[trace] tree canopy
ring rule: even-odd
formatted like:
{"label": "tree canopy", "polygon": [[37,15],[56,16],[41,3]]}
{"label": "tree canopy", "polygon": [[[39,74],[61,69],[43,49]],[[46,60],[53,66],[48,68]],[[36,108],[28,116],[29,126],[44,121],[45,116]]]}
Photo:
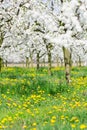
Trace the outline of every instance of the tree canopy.
{"label": "tree canopy", "polygon": [[25,57],[30,57],[31,53],[35,59],[37,53],[39,52],[43,57],[47,55],[47,47],[48,45],[50,49],[53,57],[57,56],[57,55],[63,59],[63,55],[62,48],[63,46],[71,51],[72,51],[72,57],[73,61],[76,61],[80,57],[83,62],[87,61],[87,9],[87,1],[85,0],[72,0],[68,1],[68,0],[64,1],[58,0],[42,0],[29,0],[31,1],[26,0],[22,0],[18,1],[14,0],[4,0],[0,1],[0,47],[1,45],[0,52],[0,56],[4,59],[9,61],[12,60],[12,56],[13,57],[13,61],[18,61],[25,60]]}

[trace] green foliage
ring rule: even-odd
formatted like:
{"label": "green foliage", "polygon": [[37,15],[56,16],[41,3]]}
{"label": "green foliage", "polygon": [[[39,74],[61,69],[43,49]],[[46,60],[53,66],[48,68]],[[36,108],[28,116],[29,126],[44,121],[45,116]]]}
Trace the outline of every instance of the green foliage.
{"label": "green foliage", "polygon": [[[48,71],[47,68],[40,68],[38,71],[34,68],[29,69],[25,68],[20,68],[14,67],[16,68],[3,68],[2,72],[0,74],[0,129],[11,130],[64,130],[74,130],[72,129],[79,130],[81,129],[86,130],[87,128],[87,110],[86,112],[87,104],[87,72],[87,68],[85,67],[77,68],[73,68],[72,71],[72,77],[71,82],[68,86],[64,78],[64,68],[53,68],[51,69],[52,75],[48,75]],[[84,73],[85,77],[82,77]]]}
{"label": "green foliage", "polygon": [[[41,90],[43,90],[47,93],[52,94],[57,94],[58,92],[62,92],[67,91],[68,88],[66,84],[65,85],[65,80],[64,83],[62,78],[61,80],[61,78],[63,74],[63,70],[56,70],[58,71],[52,70],[52,74],[50,77],[47,72],[47,68],[42,68],[37,71],[38,70],[32,69],[31,70],[25,69],[25,71],[23,67],[23,69],[19,68],[15,68],[17,67],[13,68],[15,69],[9,68],[3,72],[1,74],[1,93],[3,93],[7,91],[9,88],[10,90],[15,92],[15,94],[19,94],[21,95],[23,94],[28,95],[32,93],[33,92],[37,92],[38,94],[38,90],[37,86],[41,86]],[[5,79],[6,81],[6,82],[4,85],[3,83]],[[8,70],[10,69],[10,71]]]}

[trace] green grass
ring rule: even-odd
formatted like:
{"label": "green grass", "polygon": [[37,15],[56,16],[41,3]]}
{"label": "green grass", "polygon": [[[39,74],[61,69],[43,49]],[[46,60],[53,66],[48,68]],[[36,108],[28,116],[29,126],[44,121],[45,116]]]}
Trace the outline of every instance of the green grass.
{"label": "green grass", "polygon": [[3,68],[2,72],[0,74],[0,129],[3,130],[79,130],[81,129],[86,130],[87,128],[87,67],[79,67],[81,68],[73,67],[72,69],[71,76],[72,76],[70,85],[67,85],[67,84],[64,78],[64,68],[52,68],[52,76],[48,75],[47,68],[40,68],[38,71],[34,68],[19,68],[16,67],[12,68]]}

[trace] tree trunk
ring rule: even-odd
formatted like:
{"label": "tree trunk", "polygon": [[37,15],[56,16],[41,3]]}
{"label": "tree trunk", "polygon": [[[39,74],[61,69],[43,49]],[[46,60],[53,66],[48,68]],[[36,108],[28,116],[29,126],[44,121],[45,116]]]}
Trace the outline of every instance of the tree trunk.
{"label": "tree trunk", "polygon": [[52,46],[53,45],[50,44],[46,45],[46,46],[48,57],[48,74],[51,75],[51,50]]}
{"label": "tree trunk", "polygon": [[22,64],[24,68],[25,66],[25,64],[23,60]]}
{"label": "tree trunk", "polygon": [[2,59],[0,57],[0,71],[1,73],[2,63]]}
{"label": "tree trunk", "polygon": [[29,65],[29,57],[26,57],[26,66],[28,69]]}
{"label": "tree trunk", "polygon": [[48,54],[48,72],[51,76],[51,51],[49,49]]}
{"label": "tree trunk", "polygon": [[2,67],[4,67],[4,63],[1,57],[0,60],[0,73],[2,69]]}
{"label": "tree trunk", "polygon": [[56,58],[57,66],[58,68],[59,66],[59,59],[58,54]]}
{"label": "tree trunk", "polygon": [[71,54],[69,50],[64,47],[63,48],[64,59],[65,65],[65,76],[67,83],[70,83],[70,77],[71,65],[72,61],[71,63]]}
{"label": "tree trunk", "polygon": [[3,64],[0,66],[4,67],[4,62],[1,58],[2,62],[1,64]]}
{"label": "tree trunk", "polygon": [[45,57],[43,60],[43,65],[45,68]]}
{"label": "tree trunk", "polygon": [[5,66],[7,67],[7,59],[5,62]]}
{"label": "tree trunk", "polygon": [[79,55],[79,67],[83,66],[81,64],[81,59]]}
{"label": "tree trunk", "polygon": [[[0,34],[0,48],[2,44],[3,43],[3,39],[4,37],[2,31]],[[0,56],[0,71],[1,73],[2,63],[2,58]]]}
{"label": "tree trunk", "polygon": [[37,71],[39,68],[39,57],[40,59],[39,55],[39,51],[37,54]]}
{"label": "tree trunk", "polygon": [[63,67],[63,61],[64,60],[60,59],[60,66]]}
{"label": "tree trunk", "polygon": [[31,54],[30,58],[31,62],[30,60],[31,64],[31,68],[33,68],[33,56]]}

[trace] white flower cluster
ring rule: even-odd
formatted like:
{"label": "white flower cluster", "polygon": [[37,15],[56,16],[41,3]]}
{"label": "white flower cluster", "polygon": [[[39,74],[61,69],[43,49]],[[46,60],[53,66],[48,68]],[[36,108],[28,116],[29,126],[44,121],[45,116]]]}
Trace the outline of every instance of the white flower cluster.
{"label": "white flower cluster", "polygon": [[[30,57],[32,53],[35,60],[37,52],[39,52],[44,58],[44,54],[46,58],[47,53],[47,46],[51,44],[52,48],[50,48],[51,54],[52,52],[52,57],[57,56],[63,59],[63,55],[62,48],[63,46],[67,48],[72,51],[72,57],[73,61],[79,60],[78,59],[78,57],[85,61],[87,56],[87,0],[71,0],[69,1],[67,0],[64,2],[62,4],[60,0],[31,0],[22,0],[18,1],[14,0],[3,0],[0,4],[0,36],[2,32],[3,34],[3,41],[2,45],[0,49],[0,53],[1,57],[10,61],[16,61],[14,60],[20,61],[26,57]],[[16,56],[10,56],[11,53]],[[20,60],[18,60],[18,57],[19,57]]]}

